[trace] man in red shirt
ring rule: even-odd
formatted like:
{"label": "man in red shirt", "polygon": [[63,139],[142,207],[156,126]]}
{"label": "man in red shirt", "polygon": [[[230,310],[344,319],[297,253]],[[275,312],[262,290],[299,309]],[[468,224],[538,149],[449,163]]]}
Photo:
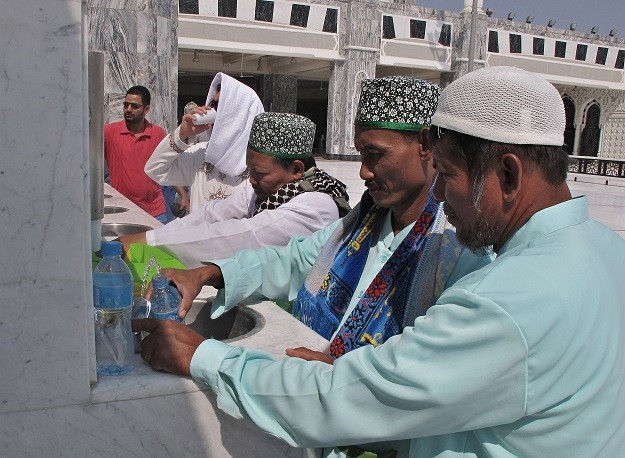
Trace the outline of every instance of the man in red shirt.
{"label": "man in red shirt", "polygon": [[127,92],[123,103],[124,119],[104,126],[104,154],[109,172],[111,186],[148,213],[163,223],[167,223],[165,202],[160,185],[147,176],[143,168],[155,148],[166,135],[162,128],[151,123],[145,119],[145,115],[149,112],[151,97],[149,90],[142,86],[132,86]]}

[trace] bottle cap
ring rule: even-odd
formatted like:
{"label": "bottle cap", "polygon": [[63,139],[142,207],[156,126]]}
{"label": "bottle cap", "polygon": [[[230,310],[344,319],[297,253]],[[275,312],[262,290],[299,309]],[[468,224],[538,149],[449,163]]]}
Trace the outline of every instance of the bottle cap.
{"label": "bottle cap", "polygon": [[107,256],[122,255],[122,246],[121,242],[117,241],[104,241],[101,245],[101,249],[103,256]]}
{"label": "bottle cap", "polygon": [[168,279],[163,275],[159,274],[155,276],[154,276],[152,280],[152,284],[154,288],[159,289],[165,288],[168,284]]}

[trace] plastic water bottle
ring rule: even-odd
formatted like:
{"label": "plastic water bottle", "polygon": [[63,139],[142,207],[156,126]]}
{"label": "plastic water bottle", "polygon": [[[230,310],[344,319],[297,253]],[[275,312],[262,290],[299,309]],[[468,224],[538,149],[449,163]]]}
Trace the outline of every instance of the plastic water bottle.
{"label": "plastic water bottle", "polygon": [[173,320],[180,322],[184,321],[178,316],[178,311],[181,301],[181,297],[176,288],[170,286],[167,278],[163,275],[160,274],[155,276],[152,280],[153,291],[150,299],[151,305],[151,313],[154,318],[159,319]]}
{"label": "plastic water bottle", "polygon": [[121,375],[130,372],[134,367],[134,344],[131,326],[131,318],[133,303],[133,280],[131,272],[125,262],[121,259],[122,249],[121,243],[117,241],[102,242],[102,250],[103,258],[93,271],[93,295],[95,311],[95,340],[97,372],[102,375]]}

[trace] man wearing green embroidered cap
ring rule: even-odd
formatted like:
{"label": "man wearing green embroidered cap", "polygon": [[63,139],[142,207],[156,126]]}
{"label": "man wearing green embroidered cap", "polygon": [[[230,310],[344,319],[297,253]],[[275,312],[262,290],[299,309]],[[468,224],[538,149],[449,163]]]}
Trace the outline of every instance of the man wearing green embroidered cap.
{"label": "man wearing green embroidered cap", "polygon": [[[234,189],[231,195],[224,199],[215,199],[181,219],[177,219],[158,229],[120,238],[126,251],[132,243],[146,243],[151,246],[162,246],[168,248],[186,267],[198,267],[204,259],[229,257],[239,250],[267,246],[285,246],[293,235],[308,235],[332,223],[349,211],[348,198],[344,185],[316,167],[312,152],[315,129],[314,122],[303,116],[285,113],[261,113],[254,118],[249,138],[246,159],[249,175],[249,181]],[[186,127],[202,129],[207,126],[195,126],[182,120]]]}
{"label": "man wearing green embroidered cap", "polygon": [[[490,262],[489,256],[477,256],[459,246],[453,228],[447,223],[441,204],[434,199],[431,191],[436,175],[432,165],[432,154],[426,128],[436,107],[440,90],[438,86],[418,79],[403,77],[390,77],[363,81],[356,119],[354,143],[362,158],[360,174],[367,188],[358,206],[343,219],[309,237],[296,237],[284,248],[269,248],[241,251],[230,259],[213,261],[207,266],[189,271],[165,269],[163,273],[176,283],[183,295],[182,315],[205,283],[221,288],[213,305],[213,316],[217,316],[253,294],[275,299],[295,299],[293,313],[304,323],[330,341],[326,352],[319,352],[304,348],[286,350],[288,355],[309,360],[318,360],[331,364],[346,353],[360,348],[377,347],[399,333],[432,305],[444,289],[466,274]],[[180,368],[162,360],[161,355],[175,344],[156,334],[152,335],[143,355],[156,368],[180,372]],[[206,353],[201,351],[193,356],[194,366],[201,370]],[[339,451],[327,449],[323,456],[333,456]],[[398,448],[405,446],[405,442],[391,445]],[[387,443],[378,450],[390,450]],[[189,373],[186,362],[182,373]]]}

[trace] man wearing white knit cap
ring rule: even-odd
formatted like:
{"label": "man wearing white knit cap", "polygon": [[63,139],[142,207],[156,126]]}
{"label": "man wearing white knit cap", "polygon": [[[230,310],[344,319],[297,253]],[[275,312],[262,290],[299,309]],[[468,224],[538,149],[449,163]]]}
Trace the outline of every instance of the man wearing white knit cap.
{"label": "man wearing white knit cap", "polygon": [[[542,77],[512,67],[485,68],[463,76],[443,89],[430,131],[438,177],[434,195],[444,202],[447,216],[457,227],[458,240],[477,251],[493,247],[498,257],[490,264],[462,278],[444,292],[426,314],[378,347],[364,346],[339,357],[333,365],[290,358],[278,362],[263,352],[200,339],[167,346],[153,334],[142,342],[142,356],[156,368],[192,375],[213,389],[219,406],[230,414],[245,418],[294,445],[314,447],[386,441],[406,441],[409,457],[482,457],[622,456],[625,449],[625,408],[625,372],[625,282],[621,281],[625,255],[625,241],[599,223],[588,219],[586,197],[572,198],[565,181],[568,158],[562,147],[566,115],[558,91]],[[135,322],[135,330],[154,330],[153,321]],[[208,349],[211,355],[199,365],[197,355]]]}
{"label": "man wearing white knit cap", "polygon": [[[159,144],[145,166],[145,173],[161,185],[190,186],[190,212],[197,210],[212,200],[227,198],[232,192],[232,188],[241,185],[248,177],[245,163],[247,143],[254,117],[264,111],[262,103],[252,88],[223,73],[217,73],[212,82],[207,95],[206,106],[196,108],[183,118],[182,124]],[[193,126],[193,115],[216,110],[215,123]],[[197,135],[199,142],[195,144],[188,144],[184,141],[190,136]]]}

